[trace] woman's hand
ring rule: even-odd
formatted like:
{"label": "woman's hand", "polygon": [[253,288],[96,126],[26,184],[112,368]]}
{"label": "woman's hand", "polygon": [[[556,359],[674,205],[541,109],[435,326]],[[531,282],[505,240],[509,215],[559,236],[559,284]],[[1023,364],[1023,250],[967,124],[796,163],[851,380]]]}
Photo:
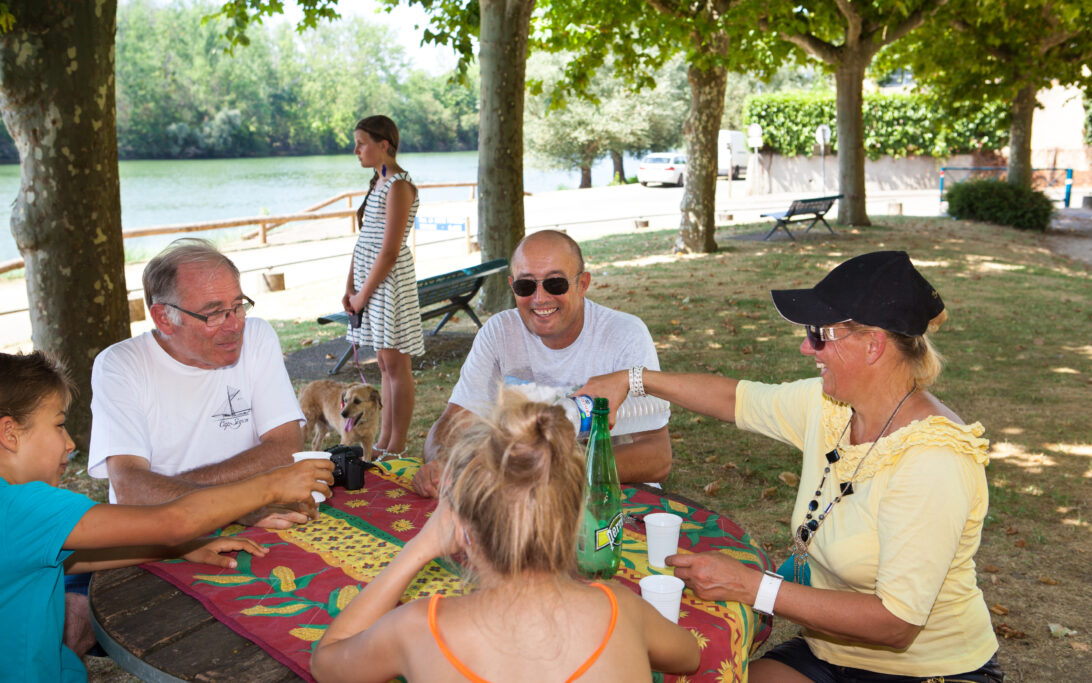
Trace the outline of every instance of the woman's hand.
{"label": "woman's hand", "polygon": [[210,539],[198,539],[199,546],[181,555],[183,559],[193,563],[206,564],[231,569],[237,567],[237,562],[234,558],[221,554],[230,552],[243,551],[262,558],[269,553],[269,549],[248,538],[236,537],[217,537]]}
{"label": "woman's hand", "polygon": [[675,568],[674,575],[683,580],[699,599],[711,601],[735,601],[752,605],[761,579],[761,573],[750,569],[731,556],[717,552],[704,552],[697,554],[677,554],[666,557],[666,564]]}
{"label": "woman's hand", "polygon": [[603,397],[608,399],[610,408],[609,423],[612,428],[615,423],[618,408],[628,395],[629,387],[628,370],[622,370],[611,373],[592,377],[581,387],[573,391],[571,395],[580,395],[584,394],[593,397]]}

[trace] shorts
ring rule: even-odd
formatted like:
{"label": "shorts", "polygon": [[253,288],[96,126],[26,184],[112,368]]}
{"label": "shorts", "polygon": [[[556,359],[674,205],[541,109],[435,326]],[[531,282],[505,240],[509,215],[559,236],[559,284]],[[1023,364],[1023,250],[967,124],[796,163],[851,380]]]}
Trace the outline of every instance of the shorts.
{"label": "shorts", "polygon": [[996,653],[981,667],[971,672],[943,676],[919,677],[880,673],[849,667],[834,665],[820,659],[813,654],[803,637],[796,636],[776,646],[765,653],[761,659],[770,659],[786,665],[817,683],[1002,683],[1004,675],[998,663]]}

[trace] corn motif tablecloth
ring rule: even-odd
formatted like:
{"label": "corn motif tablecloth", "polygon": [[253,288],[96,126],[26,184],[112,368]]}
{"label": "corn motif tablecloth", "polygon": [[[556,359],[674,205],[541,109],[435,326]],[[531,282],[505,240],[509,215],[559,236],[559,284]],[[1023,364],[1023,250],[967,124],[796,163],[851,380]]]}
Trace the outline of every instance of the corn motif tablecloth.
{"label": "corn motif tablecloth", "polygon": [[[264,559],[239,552],[237,568],[230,570],[178,561],[157,562],[143,566],[200,601],[215,617],[309,681],[310,652],[330,622],[367,583],[372,580],[417,532],[435,508],[435,501],[419,497],[409,484],[419,462],[395,459],[367,472],[364,489],[357,491],[336,490],[334,497],[320,506],[321,518],[305,525],[281,531],[235,526],[220,530],[223,535],[244,535],[272,550]],[[622,566],[615,578],[639,594],[638,581],[647,574],[667,572],[649,567],[643,525],[632,520],[650,512],[667,511],[683,516],[679,552],[718,550],[761,570],[770,567],[768,558],[735,523],[724,517],[650,491],[622,487],[627,520],[624,532]],[[690,676],[662,676],[663,681],[745,681],[748,655],[769,636],[770,622],[754,614],[748,605],[700,601],[688,590],[683,594],[679,623],[693,632],[702,650],[701,666]],[[443,559],[429,563],[405,591],[403,602],[436,594],[459,594],[465,590],[458,565]]]}

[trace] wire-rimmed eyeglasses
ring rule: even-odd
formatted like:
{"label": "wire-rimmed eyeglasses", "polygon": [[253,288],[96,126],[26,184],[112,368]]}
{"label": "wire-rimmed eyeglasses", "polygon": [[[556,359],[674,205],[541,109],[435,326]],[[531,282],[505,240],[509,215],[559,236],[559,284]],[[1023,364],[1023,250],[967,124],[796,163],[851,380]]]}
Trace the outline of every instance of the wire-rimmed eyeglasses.
{"label": "wire-rimmed eyeglasses", "polygon": [[232,314],[238,319],[244,319],[247,313],[256,303],[247,296],[243,295],[240,301],[230,308],[216,310],[206,314],[202,314],[190,311],[172,303],[166,302],[159,302],[166,306],[170,307],[205,323],[206,327],[213,328],[221,326],[227,321],[229,315]]}

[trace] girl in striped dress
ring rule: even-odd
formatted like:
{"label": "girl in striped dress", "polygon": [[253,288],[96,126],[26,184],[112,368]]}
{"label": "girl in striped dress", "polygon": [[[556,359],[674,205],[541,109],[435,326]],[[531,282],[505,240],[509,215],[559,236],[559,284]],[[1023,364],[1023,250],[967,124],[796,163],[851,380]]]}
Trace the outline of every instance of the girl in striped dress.
{"label": "girl in striped dress", "polygon": [[365,118],[358,122],[354,131],[355,153],[362,167],[374,169],[368,194],[357,212],[359,234],[342,304],[348,314],[361,313],[360,326],[349,328],[348,337],[350,342],[375,349],[381,376],[382,418],[380,434],[374,448],[376,457],[401,456],[404,452],[415,399],[414,382],[411,371],[411,357],[425,353],[416,286],[415,264],[406,239],[413,226],[419,202],[418,192],[409,175],[395,160],[399,139],[398,128],[389,117],[378,115]]}

